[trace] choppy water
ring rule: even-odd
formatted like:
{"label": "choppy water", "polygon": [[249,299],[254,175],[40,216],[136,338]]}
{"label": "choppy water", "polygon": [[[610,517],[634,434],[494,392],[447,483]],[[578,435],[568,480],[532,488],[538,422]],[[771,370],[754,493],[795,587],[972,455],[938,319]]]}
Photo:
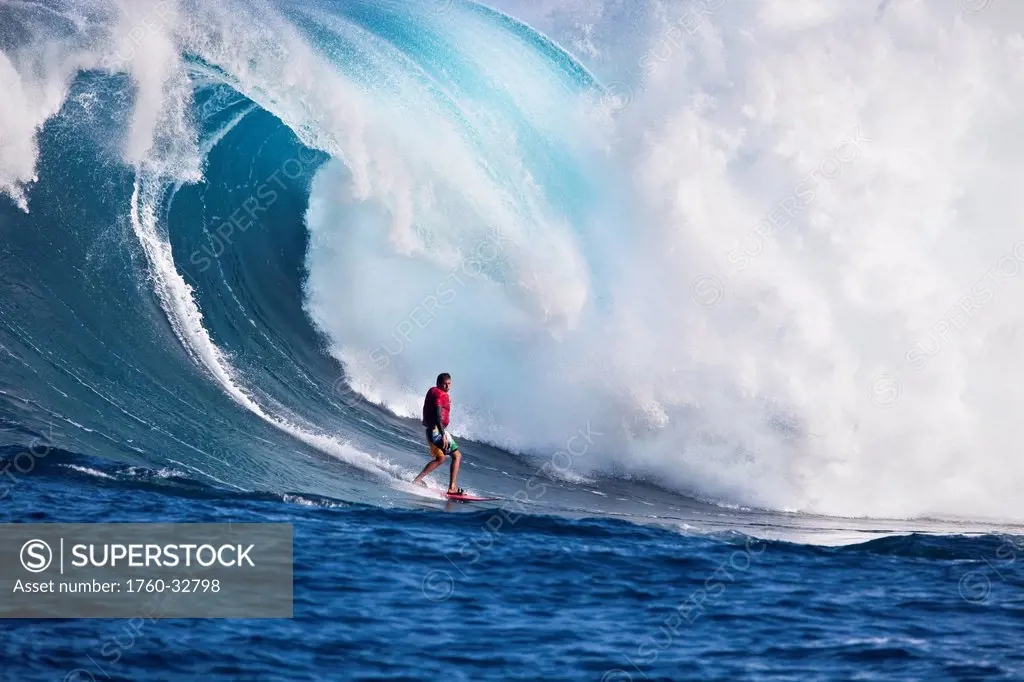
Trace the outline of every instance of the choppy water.
{"label": "choppy water", "polygon": [[510,508],[441,507],[390,509],[314,497],[232,494],[207,489],[163,472],[118,468],[55,453],[53,463],[23,478],[4,501],[5,520],[32,522],[68,521],[287,522],[295,525],[295,616],[293,620],[191,621],[8,621],[0,625],[3,680],[323,680],[327,679],[582,680],[940,680],[1023,679],[1024,661],[1019,634],[1024,611],[1024,535],[871,535],[849,545],[828,547],[771,539],[771,527],[754,537],[728,531],[700,535],[610,519],[515,514]]}

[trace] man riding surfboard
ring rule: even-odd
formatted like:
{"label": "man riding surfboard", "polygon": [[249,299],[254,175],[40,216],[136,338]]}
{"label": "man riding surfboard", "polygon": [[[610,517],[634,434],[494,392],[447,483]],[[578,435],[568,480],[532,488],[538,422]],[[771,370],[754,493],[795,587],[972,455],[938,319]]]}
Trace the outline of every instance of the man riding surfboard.
{"label": "man riding surfboard", "polygon": [[414,480],[413,484],[427,486],[423,479],[444,462],[447,456],[451,456],[450,480],[447,493],[451,495],[465,495],[464,490],[456,487],[461,458],[458,444],[446,430],[449,423],[451,406],[450,391],[452,382],[450,374],[443,373],[437,376],[436,386],[429,389],[425,397],[423,408],[422,423],[426,430],[426,437],[432,459]]}

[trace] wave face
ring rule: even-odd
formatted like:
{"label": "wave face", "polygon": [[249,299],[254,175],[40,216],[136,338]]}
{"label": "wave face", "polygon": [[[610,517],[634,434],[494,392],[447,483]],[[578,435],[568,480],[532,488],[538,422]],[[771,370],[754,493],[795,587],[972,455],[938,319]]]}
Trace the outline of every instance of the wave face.
{"label": "wave face", "polygon": [[232,487],[375,500],[422,464],[417,429],[408,422],[439,370],[454,374],[457,434],[484,444],[493,471],[559,461],[566,481],[624,478],[720,503],[834,515],[1024,519],[1024,466],[1015,452],[1014,419],[1023,406],[1019,274],[1024,248],[1014,225],[1023,201],[1013,182],[1022,158],[1017,107],[1024,99],[1017,8],[962,2],[801,5],[786,2],[658,4],[502,2],[493,9],[460,0],[320,2],[64,1],[45,4],[0,1],[0,343],[0,446],[40,433],[65,450],[172,469]]}

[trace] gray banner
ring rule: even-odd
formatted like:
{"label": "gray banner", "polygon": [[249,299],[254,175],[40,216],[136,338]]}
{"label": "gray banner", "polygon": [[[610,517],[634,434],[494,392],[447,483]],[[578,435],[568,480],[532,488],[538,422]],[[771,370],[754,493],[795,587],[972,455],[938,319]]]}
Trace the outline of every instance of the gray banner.
{"label": "gray banner", "polygon": [[0,524],[0,618],[292,618],[293,532],[291,524]]}

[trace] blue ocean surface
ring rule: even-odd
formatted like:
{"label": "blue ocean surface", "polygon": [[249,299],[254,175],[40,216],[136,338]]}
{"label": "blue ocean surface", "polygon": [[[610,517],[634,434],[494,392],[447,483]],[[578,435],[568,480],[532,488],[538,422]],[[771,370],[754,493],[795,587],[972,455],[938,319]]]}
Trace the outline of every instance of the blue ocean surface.
{"label": "blue ocean surface", "polygon": [[[1015,4],[965,1],[812,3],[402,0],[0,0],[0,523],[285,523],[294,526],[293,619],[0,620],[0,680],[195,680],[1024,680],[1024,475],[1019,452],[1021,302],[1019,220],[1021,25]],[[447,462],[421,488],[411,483],[429,459],[420,419],[424,395],[443,371],[453,375],[451,429],[464,451],[458,485],[493,502],[446,501]]]}
{"label": "blue ocean surface", "polygon": [[865,532],[861,541],[830,547],[768,537],[797,531],[781,523],[750,536],[728,530],[693,535],[664,524],[649,525],[604,518],[522,514],[511,505],[426,505],[421,509],[384,508],[317,497],[235,494],[200,486],[171,474],[109,465],[55,451],[10,489],[4,505],[4,522],[271,522],[295,525],[294,619],[277,620],[126,620],[4,621],[2,639],[4,680],[323,680],[327,679],[584,680],[1021,680],[1024,666],[1018,633],[1024,613],[1024,541],[1020,536]]}

